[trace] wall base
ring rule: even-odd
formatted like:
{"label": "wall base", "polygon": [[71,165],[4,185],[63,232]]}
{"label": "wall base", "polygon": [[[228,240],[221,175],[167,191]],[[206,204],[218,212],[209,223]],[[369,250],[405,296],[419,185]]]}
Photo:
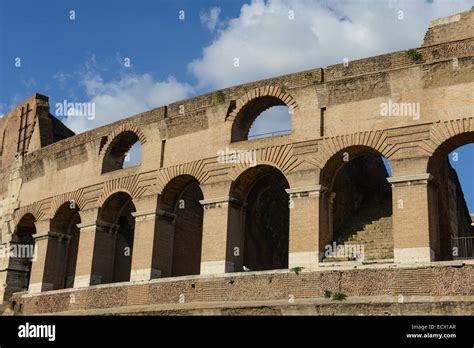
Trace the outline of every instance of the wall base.
{"label": "wall base", "polygon": [[242,270],[235,270],[234,268],[235,266],[233,262],[227,261],[210,261],[206,262],[202,262],[201,265],[201,270],[200,274],[204,275],[217,274],[227,273],[237,271],[244,271]]}
{"label": "wall base", "polygon": [[130,281],[144,281],[162,277],[161,276],[161,270],[149,268],[145,269],[133,270],[131,272]]}
{"label": "wall base", "polygon": [[394,262],[397,263],[407,264],[418,263],[428,263],[434,260],[434,251],[429,247],[421,247],[417,248],[394,248]]}

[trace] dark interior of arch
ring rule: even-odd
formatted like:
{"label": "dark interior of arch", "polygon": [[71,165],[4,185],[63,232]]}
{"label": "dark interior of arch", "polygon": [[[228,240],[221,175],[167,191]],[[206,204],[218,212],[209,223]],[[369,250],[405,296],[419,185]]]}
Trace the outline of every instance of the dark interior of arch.
{"label": "dark interior of arch", "polygon": [[123,168],[125,157],[127,153],[134,144],[140,141],[139,137],[134,132],[130,131],[126,131],[119,134],[112,142],[107,150],[103,160],[102,167],[102,173],[105,173],[117,170]]}
{"label": "dark interior of arch", "polygon": [[253,99],[249,102],[241,109],[233,123],[232,127],[231,142],[234,142],[248,139],[248,134],[252,124],[259,115],[264,111],[274,106],[287,105],[281,100],[273,96],[264,96]]}
{"label": "dark interior of arch", "polygon": [[59,281],[62,285],[58,288],[69,288],[73,287],[76,270],[77,259],[79,244],[79,229],[76,225],[81,223],[78,206],[67,202],[60,206],[51,223],[51,231],[67,235],[70,239],[62,241],[60,246],[62,250],[58,250],[58,252],[65,256],[63,262],[55,262],[55,265],[51,265],[49,269],[54,269],[57,273],[58,278],[62,279]]}
{"label": "dark interior of arch", "polygon": [[183,191],[189,186],[195,183],[199,185],[197,181],[193,176],[189,175],[179,175],[171,180],[163,189],[158,203],[159,204],[159,208],[170,212],[174,212],[180,196],[181,196]]}
{"label": "dark interior of arch", "polygon": [[245,266],[253,271],[280,269],[288,269],[289,237],[289,197],[285,190],[289,187],[287,180],[280,171],[268,166],[257,166],[246,171],[238,178],[232,189],[232,195],[245,203],[242,208],[245,215],[244,234],[244,254],[243,261]]}
{"label": "dark interior of arch", "polygon": [[101,269],[102,283],[121,282],[130,280],[131,267],[132,261],[135,220],[132,214],[136,210],[131,197],[127,193],[121,192],[114,195],[105,202],[100,214],[100,220],[103,222],[102,231],[96,238],[94,249],[94,264],[97,258],[98,268]]}
{"label": "dark interior of arch", "polygon": [[387,180],[388,174],[381,157],[374,154],[367,154],[358,156],[347,162],[337,171],[332,183],[332,190],[335,194],[332,213],[333,229],[333,239],[339,244],[364,244],[365,259],[384,259],[393,257],[392,204],[391,187]]}
{"label": "dark interior of arch", "polygon": [[202,244],[203,208],[199,201],[203,199],[203,195],[197,182],[194,182],[183,190],[175,210],[176,217],[175,230],[175,235],[173,249],[172,276],[191,275],[196,275],[200,273],[201,250]]}
{"label": "dark interior of arch", "polygon": [[[11,293],[28,289],[30,278],[32,261],[30,257],[19,257],[21,256],[28,256],[26,255],[17,255],[18,257],[14,257],[10,259],[9,268],[13,270],[8,279],[7,280],[7,287],[6,292]],[[36,234],[35,219],[32,214],[26,214],[18,223],[12,239],[12,244],[17,244],[17,246],[24,245],[29,245],[31,249],[35,245],[34,234]]]}
{"label": "dark interior of arch", "polygon": [[171,276],[199,275],[200,271],[202,240],[203,216],[203,208],[200,202],[204,197],[197,180],[191,176],[187,175],[182,175],[175,178],[165,187],[160,198],[159,204],[161,208],[175,215],[174,232],[172,255]]}
{"label": "dark interior of arch", "polygon": [[337,174],[339,170],[345,166],[348,162],[361,156],[367,155],[380,156],[381,158],[381,154],[372,148],[365,146],[351,146],[340,151],[334,155],[328,160],[320,174],[320,180],[321,184],[327,187],[331,187],[333,181]]}
{"label": "dark interior of arch", "polygon": [[30,244],[34,243],[34,239],[33,235],[36,233],[35,220],[34,216],[31,214],[27,214],[18,222],[13,238],[13,242],[19,243]]}
{"label": "dark interior of arch", "polygon": [[[474,237],[474,228],[472,225],[472,220],[456,170],[452,166],[448,158],[448,156],[451,152],[464,145],[474,143],[474,132],[467,132],[455,136],[442,143],[436,150],[429,160],[427,170],[434,178],[429,192],[432,204],[429,208],[430,219],[435,226],[430,232],[432,235],[431,243],[436,255],[435,256],[437,260],[450,260],[458,258],[474,257],[473,252],[463,241],[458,239],[460,237]],[[474,171],[470,172],[474,175]]]}

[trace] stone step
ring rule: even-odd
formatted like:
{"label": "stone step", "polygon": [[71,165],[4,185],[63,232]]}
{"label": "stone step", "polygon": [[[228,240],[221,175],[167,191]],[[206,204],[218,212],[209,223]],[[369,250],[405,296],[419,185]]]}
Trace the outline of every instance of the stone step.
{"label": "stone step", "polygon": [[337,241],[338,244],[350,246],[353,245],[364,245],[364,258],[369,260],[393,258],[393,238],[392,217],[387,215],[391,207],[390,202],[386,202],[378,206],[368,206],[362,207],[357,215],[347,222],[345,226],[337,231],[339,238]]}
{"label": "stone step", "polygon": [[382,247],[387,246],[393,246],[393,241],[387,241],[386,239],[376,240],[371,240],[360,239],[356,240],[352,240],[346,241],[342,244],[354,245],[352,244],[364,244],[369,245],[374,244],[382,246]]}
{"label": "stone step", "polygon": [[392,288],[395,293],[404,294],[415,295],[429,295],[433,286],[435,279],[432,274],[430,270],[424,269],[416,269],[416,271],[412,270],[400,271],[396,274],[393,280],[393,284]]}

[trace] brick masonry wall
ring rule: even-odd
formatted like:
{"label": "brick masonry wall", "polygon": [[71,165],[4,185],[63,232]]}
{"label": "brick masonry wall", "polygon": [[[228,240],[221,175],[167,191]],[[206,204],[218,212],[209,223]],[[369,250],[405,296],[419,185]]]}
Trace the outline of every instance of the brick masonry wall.
{"label": "brick masonry wall", "polygon": [[424,46],[429,46],[449,41],[460,40],[472,36],[472,32],[474,31],[474,11],[468,11],[462,13],[432,21],[424,39]]}
{"label": "brick masonry wall", "polygon": [[[440,110],[453,109],[470,104],[466,97],[464,83],[471,83],[474,72],[473,58],[464,56],[472,54],[474,40],[468,39],[463,41],[425,48],[422,62],[408,61],[402,70],[391,64],[394,55],[406,58],[403,52],[350,62],[347,68],[340,64],[323,69],[316,69],[224,89],[224,101],[218,100],[216,93],[197,97],[159,108],[71,137],[29,153],[24,159],[22,170],[23,185],[21,198],[22,206],[66,192],[92,186],[116,177],[159,170],[161,141],[167,139],[164,162],[164,168],[200,160],[206,160],[206,168],[213,176],[207,163],[213,163],[217,152],[229,145],[230,133],[229,122],[224,121],[231,101],[240,98],[245,91],[267,85],[278,86],[285,85],[299,105],[299,114],[294,116],[291,136],[232,143],[232,148],[259,148],[277,145],[299,143],[305,140],[312,141],[319,138],[319,106],[328,105],[325,127],[327,136],[334,136],[372,129],[384,129],[394,134],[387,139],[396,144],[409,143],[410,150],[399,149],[396,155],[402,157],[421,155],[411,145],[415,141],[426,139],[430,135],[425,131],[421,133],[407,130],[411,139],[405,139],[399,133],[403,133],[405,126],[416,127],[416,123],[425,123],[447,118],[460,117],[459,113],[440,115]],[[108,139],[112,131],[123,124],[131,124],[142,129],[148,141],[142,147],[142,163],[139,167],[101,176],[99,150]],[[380,104],[390,98],[398,101],[400,96],[409,101],[420,101],[423,117],[415,123],[411,118],[380,117]],[[449,57],[459,57],[459,72],[453,73]],[[176,112],[182,104],[186,112],[182,115]],[[206,146],[194,146],[203,143],[204,138]],[[69,178],[66,186],[64,176]]]}
{"label": "brick masonry wall", "polygon": [[186,303],[226,301],[233,304],[243,301],[287,300],[291,294],[296,299],[302,299],[322,297],[325,290],[344,293],[349,297],[366,296],[395,295],[470,296],[474,295],[474,265],[462,266],[438,266],[434,267],[379,269],[373,268],[346,270],[332,270],[315,272],[291,273],[229,274],[225,276],[212,278],[204,277],[161,280],[139,283],[98,286],[82,290],[72,289],[31,296],[20,293],[14,295],[15,308],[25,314],[50,313],[86,309],[103,309],[124,306],[162,304],[179,304],[180,299]]}

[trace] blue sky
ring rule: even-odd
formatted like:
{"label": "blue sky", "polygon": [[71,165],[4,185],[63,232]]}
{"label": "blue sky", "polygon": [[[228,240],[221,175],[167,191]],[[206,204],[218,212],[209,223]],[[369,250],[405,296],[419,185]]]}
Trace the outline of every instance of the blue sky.
{"label": "blue sky", "polygon": [[[346,57],[350,60],[420,46],[430,20],[468,10],[473,3],[469,0],[441,0],[435,1],[413,0],[354,0],[350,1],[274,0],[268,1],[208,0],[0,0],[0,115],[33,93],[38,92],[50,96],[51,112],[55,114],[54,104],[66,100],[72,102],[95,102],[97,116],[94,120],[68,118],[63,121],[75,131],[80,132],[171,102],[232,85],[340,62]],[[460,160],[452,163],[458,170],[471,210],[474,211],[474,189],[468,177],[472,174],[473,150],[467,146],[460,154]],[[288,128],[286,117],[280,112],[271,116],[265,115],[252,132],[275,130]],[[233,65],[233,61],[238,56],[240,64],[237,70]],[[21,58],[21,67],[15,67],[15,58]],[[130,58],[130,67],[123,66],[126,58]],[[70,19],[70,10],[75,11],[75,20]],[[290,20],[288,10],[294,11],[294,19]],[[184,20],[180,20],[180,11],[184,11]],[[399,18],[399,10],[403,11],[403,19]]]}

